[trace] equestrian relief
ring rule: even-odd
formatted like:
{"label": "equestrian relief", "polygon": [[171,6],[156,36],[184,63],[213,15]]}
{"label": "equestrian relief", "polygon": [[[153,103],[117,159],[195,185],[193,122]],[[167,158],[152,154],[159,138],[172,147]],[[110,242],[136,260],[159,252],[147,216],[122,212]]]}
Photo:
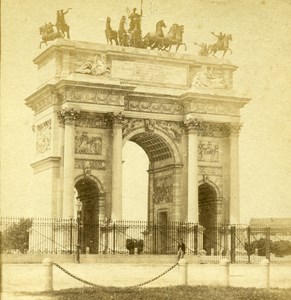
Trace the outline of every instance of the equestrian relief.
{"label": "equestrian relief", "polygon": [[[127,18],[124,14],[120,19],[118,31],[113,30],[111,26],[111,18],[108,16],[106,20],[105,36],[108,44],[113,44],[128,47],[148,49],[157,49],[163,51],[171,51],[173,45],[176,53],[181,45],[183,45],[186,52],[187,47],[183,40],[184,26],[177,23],[174,23],[169,29],[168,33],[164,35],[164,31],[167,26],[163,19],[156,23],[156,28],[154,32],[149,32],[143,36],[142,33],[142,20],[143,14],[142,7],[139,13],[135,7],[131,13],[127,9]],[[72,8],[68,8],[66,11],[62,10],[57,11],[56,21],[55,25],[50,22],[39,28],[42,39],[40,46],[44,43],[46,46],[48,41],[52,41],[58,38],[65,38],[70,39],[70,26],[66,23],[65,16],[70,10]],[[218,52],[222,52],[222,59],[228,51],[232,53],[229,44],[232,39],[232,35],[223,33],[216,34],[211,32],[212,35],[217,38],[217,42],[209,45],[204,42],[200,44],[196,42],[193,43],[200,48],[198,55],[203,56],[215,55]],[[98,75],[92,73],[96,72],[96,62],[94,67],[88,63],[79,69],[78,73],[84,73]]]}

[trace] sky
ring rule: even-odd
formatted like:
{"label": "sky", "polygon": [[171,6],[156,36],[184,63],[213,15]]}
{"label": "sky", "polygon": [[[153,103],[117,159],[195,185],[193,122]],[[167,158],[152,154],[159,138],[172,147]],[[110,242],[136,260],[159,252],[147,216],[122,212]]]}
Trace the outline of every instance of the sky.
{"label": "sky", "polygon": [[[234,88],[243,96],[253,98],[241,111],[241,118],[243,125],[240,135],[240,186],[241,222],[247,222],[252,217],[291,217],[291,93],[290,89],[291,73],[291,0],[186,0],[182,1],[160,0],[143,0],[143,13],[142,28],[144,35],[148,32],[154,31],[156,22],[163,19],[169,28],[172,23],[183,24],[185,29],[183,39],[187,45],[187,53],[195,54],[198,50],[193,42],[215,42],[210,32],[220,32],[231,33],[233,37],[231,47],[233,54],[226,57],[239,68],[234,75]],[[31,129],[34,113],[24,105],[24,99],[37,89],[36,67],[32,61],[40,52],[39,45],[40,41],[39,28],[46,22],[55,22],[57,10],[72,8],[66,16],[67,23],[71,26],[71,39],[102,43],[106,42],[104,33],[106,16],[111,16],[113,29],[117,29],[121,16],[126,14],[126,8],[141,7],[141,2],[134,0],[94,0],[49,0],[2,0],[1,9],[1,214],[7,216],[32,216],[36,208],[32,205],[33,193],[31,189],[33,177],[31,165],[33,161],[33,153],[35,146],[34,135]],[[139,177],[143,178],[148,162],[143,152],[128,144],[124,155],[131,158],[126,160],[124,180],[128,186],[124,189],[134,194],[126,194],[125,198],[135,201],[137,215],[144,213],[145,200],[136,203],[137,196],[144,193],[139,189],[132,190],[133,170],[129,165],[131,161],[143,161]],[[131,215],[128,207],[125,216]],[[145,186],[142,178],[140,182]],[[131,203],[124,206],[131,207]]]}

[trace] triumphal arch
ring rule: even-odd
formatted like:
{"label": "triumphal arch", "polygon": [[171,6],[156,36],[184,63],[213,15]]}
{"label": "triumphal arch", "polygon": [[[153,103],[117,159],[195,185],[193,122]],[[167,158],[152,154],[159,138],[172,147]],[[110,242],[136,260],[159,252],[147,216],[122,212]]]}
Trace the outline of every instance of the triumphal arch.
{"label": "triumphal arch", "polygon": [[54,41],[52,45],[38,55],[34,61],[38,68],[39,87],[36,92],[26,99],[26,104],[35,112],[34,123],[36,142],[35,160],[32,164],[42,215],[48,217],[69,218],[74,216],[74,203],[76,190],[82,202],[85,218],[90,221],[107,219],[122,220],[122,147],[128,141],[134,142],[144,149],[149,158],[148,181],[148,221],[160,222],[178,221],[199,223],[205,227],[218,223],[239,223],[239,148],[240,110],[249,100],[235,94],[233,88],[233,74],[237,67],[227,61],[216,58],[173,53],[60,39]]}

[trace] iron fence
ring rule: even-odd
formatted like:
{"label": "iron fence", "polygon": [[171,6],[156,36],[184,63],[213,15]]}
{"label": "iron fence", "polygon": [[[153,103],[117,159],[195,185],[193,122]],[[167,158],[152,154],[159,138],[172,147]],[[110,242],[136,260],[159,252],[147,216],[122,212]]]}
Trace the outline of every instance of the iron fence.
{"label": "iron fence", "polygon": [[198,255],[201,263],[217,263],[223,258],[227,258],[233,263],[259,263],[264,256],[274,263],[282,263],[291,262],[291,227],[282,227],[250,226],[242,224],[219,224],[215,226],[204,228],[198,224],[185,222],[169,222],[165,225],[140,221],[101,221],[94,223],[79,222],[75,219],[14,218],[5,218],[0,218],[1,248],[1,253],[36,254],[48,253],[57,254],[72,254],[76,252],[78,241],[80,242],[81,253],[88,254],[176,254],[178,241],[182,239],[186,245],[186,252],[190,255]]}

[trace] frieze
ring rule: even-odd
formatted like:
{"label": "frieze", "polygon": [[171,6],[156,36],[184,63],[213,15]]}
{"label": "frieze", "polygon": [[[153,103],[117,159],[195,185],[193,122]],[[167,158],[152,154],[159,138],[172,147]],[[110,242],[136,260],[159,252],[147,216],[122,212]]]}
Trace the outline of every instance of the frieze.
{"label": "frieze", "polygon": [[199,174],[201,175],[218,176],[222,176],[222,168],[220,167],[201,166],[199,166]]}
{"label": "frieze", "polygon": [[199,134],[200,136],[217,137],[229,137],[229,126],[226,124],[213,123],[209,123],[203,122],[200,127],[199,130]]}
{"label": "frieze", "polygon": [[51,123],[51,119],[44,122],[36,127],[36,152],[39,154],[43,153],[47,151],[51,148],[51,138],[52,132]]}
{"label": "frieze", "polygon": [[154,132],[156,128],[157,129],[161,130],[163,132],[167,135],[174,141],[180,143],[182,138],[183,129],[183,125],[182,122],[165,121],[150,119],[125,119],[123,126],[123,138],[124,138],[130,133],[135,130],[142,128],[144,128],[145,131],[150,132]]}
{"label": "frieze", "polygon": [[104,160],[93,160],[79,159],[75,159],[75,168],[78,169],[83,169],[85,175],[86,173],[86,175],[90,174],[92,169],[97,170],[105,170],[106,168],[106,161]]}
{"label": "frieze", "polygon": [[205,103],[201,103],[191,102],[185,105],[186,111],[204,114],[228,115],[231,116],[238,116],[239,114],[239,107],[233,104],[227,104],[223,105],[221,104]]}
{"label": "frieze", "polygon": [[173,180],[172,176],[164,176],[166,177],[155,178],[154,186],[153,191],[154,192],[153,196],[153,200],[155,203],[156,204],[164,203],[168,203],[173,201]]}
{"label": "frieze", "polygon": [[75,138],[75,153],[78,154],[86,154],[101,155],[102,153],[102,138],[101,134],[94,134],[83,131],[76,131]]}
{"label": "frieze", "polygon": [[198,161],[213,162],[219,162],[219,146],[218,142],[213,142],[211,141],[203,142],[201,140],[198,146]]}
{"label": "frieze", "polygon": [[147,101],[127,100],[125,102],[125,110],[132,111],[136,111],[153,113],[170,114],[179,115],[183,114],[183,107],[181,104],[175,103],[152,102]]}
{"label": "frieze", "polygon": [[95,128],[106,129],[110,128],[110,125],[107,120],[105,114],[96,114],[81,112],[78,118],[75,123],[76,127],[87,128]]}
{"label": "frieze", "polygon": [[60,94],[62,103],[63,103],[67,102],[65,101],[90,103],[108,105],[117,105],[119,106],[124,105],[124,96],[116,93],[117,94],[108,92],[110,91],[104,90],[100,90],[84,88],[69,88],[62,92],[61,95]]}

